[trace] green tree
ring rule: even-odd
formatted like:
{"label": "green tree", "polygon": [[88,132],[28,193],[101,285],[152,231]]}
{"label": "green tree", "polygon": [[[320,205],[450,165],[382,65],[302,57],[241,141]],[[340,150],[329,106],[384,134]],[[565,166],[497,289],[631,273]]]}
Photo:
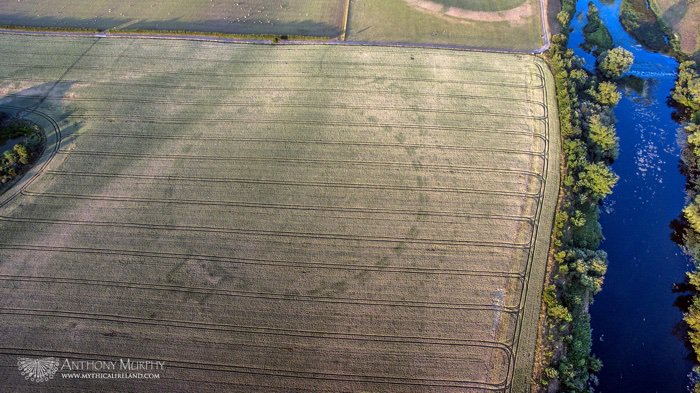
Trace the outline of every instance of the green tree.
{"label": "green tree", "polygon": [[24,165],[28,165],[30,158],[30,154],[27,148],[24,144],[16,144],[13,148],[13,152],[15,153],[17,157],[19,162]]}
{"label": "green tree", "polygon": [[621,100],[621,95],[618,90],[616,84],[609,82],[602,82],[598,84],[597,89],[591,89],[589,92],[592,97],[599,103],[606,106],[615,106]]}
{"label": "green tree", "polygon": [[18,158],[14,150],[8,150],[3,153],[3,157],[7,164],[12,165],[18,162]]}
{"label": "green tree", "polygon": [[694,124],[688,124],[685,128],[687,135],[687,143],[692,152],[695,157],[700,157],[700,125]]}
{"label": "green tree", "polygon": [[587,165],[579,175],[577,185],[582,188],[589,198],[595,202],[599,201],[611,193],[613,188],[619,179],[617,175],[612,172],[610,168],[603,163],[597,162],[599,163],[592,163]]}
{"label": "green tree", "polygon": [[583,31],[585,42],[583,46],[585,50],[598,54],[604,51],[611,49],[614,45],[612,36],[600,17],[597,7],[591,2],[588,3],[588,22],[584,27]]}
{"label": "green tree", "polygon": [[617,79],[630,69],[634,61],[634,57],[632,53],[620,47],[615,48],[604,52],[597,58],[597,67],[601,74],[610,79]]}
{"label": "green tree", "polygon": [[694,111],[700,111],[700,76],[697,72],[697,66],[695,62],[691,61],[687,61],[680,64],[679,69],[678,76],[672,96],[673,99],[680,104]]}
{"label": "green tree", "polygon": [[683,214],[685,218],[689,224],[690,228],[697,233],[700,233],[700,209],[698,205],[698,201],[696,197],[696,199],[683,209]]}
{"label": "green tree", "polygon": [[691,272],[687,272],[686,274],[689,280],[689,283],[692,285],[696,292],[700,290],[700,271],[696,270]]}
{"label": "green tree", "polygon": [[617,158],[619,151],[619,142],[617,137],[615,128],[611,126],[604,124],[600,115],[597,114],[590,117],[588,124],[588,137],[591,147],[589,150],[593,158],[597,160],[613,161]]}
{"label": "green tree", "polygon": [[689,333],[688,333],[692,347],[693,347],[696,357],[696,361],[700,362],[700,297],[695,295],[687,313],[685,314],[684,319],[689,328]]}
{"label": "green tree", "polygon": [[562,27],[566,27],[569,25],[570,19],[570,15],[567,11],[563,10],[557,14],[557,19]]}
{"label": "green tree", "polygon": [[549,285],[545,287],[543,294],[543,301],[546,305],[547,315],[555,321],[559,322],[568,323],[572,322],[573,318],[569,310],[564,306],[559,303],[556,296],[556,290],[554,285]]}
{"label": "green tree", "polygon": [[569,77],[574,83],[576,87],[579,91],[583,89],[587,84],[589,80],[589,75],[585,70],[579,69],[570,70]]}

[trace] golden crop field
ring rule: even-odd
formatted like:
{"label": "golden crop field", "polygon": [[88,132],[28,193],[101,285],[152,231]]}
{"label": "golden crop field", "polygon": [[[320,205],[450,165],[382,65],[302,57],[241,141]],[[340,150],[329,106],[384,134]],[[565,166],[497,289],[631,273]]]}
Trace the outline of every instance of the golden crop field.
{"label": "golden crop field", "polygon": [[77,359],[154,359],[166,363],[160,380],[86,380],[55,378],[40,385],[53,392],[104,391],[290,392],[295,391],[439,392],[524,391],[531,374],[541,290],[558,187],[559,133],[552,77],[542,61],[533,56],[425,49],[313,45],[297,46],[247,45],[144,40],[0,36],[0,108],[44,125],[48,143],[42,159],[20,183],[0,197],[0,377],[4,392],[34,391],[39,385],[24,379],[17,369],[17,356]]}

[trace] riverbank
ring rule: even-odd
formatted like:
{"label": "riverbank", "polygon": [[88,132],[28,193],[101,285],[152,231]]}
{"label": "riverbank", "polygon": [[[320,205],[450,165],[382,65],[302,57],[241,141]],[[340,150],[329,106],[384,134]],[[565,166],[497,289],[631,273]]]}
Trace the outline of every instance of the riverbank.
{"label": "riverbank", "polygon": [[679,116],[685,122],[686,143],[683,148],[682,157],[688,179],[687,189],[688,201],[684,209],[681,221],[682,235],[680,240],[685,251],[692,257],[694,264],[693,269],[688,272],[687,283],[680,288],[687,288],[691,293],[690,299],[682,305],[685,312],[684,320],[687,325],[689,342],[694,352],[695,363],[694,374],[691,378],[694,384],[694,392],[700,392],[700,93],[700,75],[698,71],[698,65],[692,61],[686,61],[680,65],[678,78],[675,85],[672,98],[679,107]]}
{"label": "riverbank", "polygon": [[568,49],[568,34],[572,17],[575,13],[575,3],[571,0],[564,0],[558,18],[563,33],[553,37],[552,46],[545,56],[555,76],[564,149],[563,178],[561,198],[553,233],[553,245],[549,281],[545,288],[543,299],[546,320],[540,341],[540,351],[538,358],[542,363],[535,373],[533,391],[549,391],[588,392],[590,386],[595,384],[595,375],[602,366],[600,360],[591,354],[592,342],[589,309],[593,296],[600,292],[607,267],[607,254],[599,248],[603,237],[598,221],[601,202],[609,195],[618,179],[608,166],[617,158],[618,148],[612,109],[620,98],[613,84],[584,69]]}
{"label": "riverbank", "polygon": [[626,31],[640,43],[650,50],[667,54],[678,57],[683,55],[679,50],[679,43],[674,39],[671,29],[663,24],[659,17],[649,5],[648,0],[622,0],[620,15],[620,20]]}

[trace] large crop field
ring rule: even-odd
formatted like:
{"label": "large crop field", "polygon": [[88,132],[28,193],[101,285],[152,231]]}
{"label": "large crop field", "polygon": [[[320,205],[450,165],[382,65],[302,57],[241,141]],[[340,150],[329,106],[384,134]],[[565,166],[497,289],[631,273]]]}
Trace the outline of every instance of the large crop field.
{"label": "large crop field", "polygon": [[242,34],[280,34],[334,37],[339,35],[345,23],[347,0],[156,0],[123,1],[107,0],[23,0],[23,1],[0,1],[0,25],[59,28],[64,29],[77,28],[107,30],[170,30]]}
{"label": "large crop field", "polygon": [[[173,41],[0,36],[0,111],[14,112],[46,127],[48,145],[40,164],[0,200],[0,386],[6,392],[53,391],[342,392],[523,392],[530,379],[543,278],[558,184],[559,134],[551,75],[542,62],[533,56],[439,50],[375,47],[238,45]],[[81,360],[130,358],[165,361],[165,372],[159,380],[80,380],[57,377],[40,385],[23,379],[17,369],[17,356],[51,356]]]}

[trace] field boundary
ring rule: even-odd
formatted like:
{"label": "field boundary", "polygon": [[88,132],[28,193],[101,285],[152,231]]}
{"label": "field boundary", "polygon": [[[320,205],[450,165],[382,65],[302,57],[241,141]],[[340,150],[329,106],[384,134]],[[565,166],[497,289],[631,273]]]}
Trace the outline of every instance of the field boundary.
{"label": "field boundary", "polygon": [[[549,119],[546,123],[547,135],[547,166],[544,173],[546,180],[543,185],[543,190],[541,199],[542,203],[538,213],[539,220],[533,236],[535,240],[532,250],[532,262],[523,293],[524,298],[523,313],[519,319],[514,348],[515,360],[513,378],[510,391],[517,393],[526,393],[530,392],[531,381],[535,358],[542,292],[545,284],[548,257],[550,249],[550,243],[559,191],[560,179],[560,160],[561,140],[559,132],[558,115],[558,107],[555,95],[550,94],[555,88],[553,77],[547,65],[539,58],[534,59],[544,76],[549,74],[549,78],[545,78],[545,86],[543,92],[548,111]],[[527,319],[529,323],[525,326],[522,322]],[[539,230],[546,227],[546,231]]]}
{"label": "field boundary", "polygon": [[343,41],[328,39],[310,39],[306,40],[299,37],[289,37],[294,39],[274,41],[274,37],[269,39],[243,38],[238,38],[222,36],[207,36],[196,33],[188,34],[158,34],[158,32],[149,33],[107,32],[90,33],[81,31],[73,31],[29,30],[0,28],[0,34],[66,37],[131,39],[190,41],[229,44],[290,45],[336,45],[359,46],[404,48],[420,48],[492,53],[521,54],[541,54],[548,50],[550,45],[549,38],[546,44],[539,48],[533,50],[523,49],[492,48],[461,45],[413,43],[400,42]]}

